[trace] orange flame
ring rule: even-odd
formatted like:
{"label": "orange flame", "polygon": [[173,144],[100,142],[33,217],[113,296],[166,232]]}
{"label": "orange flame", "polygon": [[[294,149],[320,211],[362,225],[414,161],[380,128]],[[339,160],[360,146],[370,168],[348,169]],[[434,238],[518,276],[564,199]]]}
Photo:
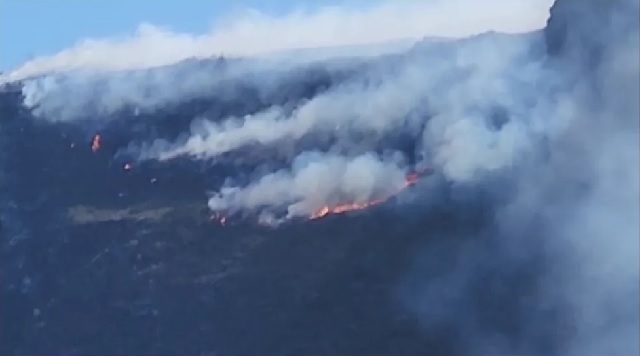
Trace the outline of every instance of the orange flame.
{"label": "orange flame", "polygon": [[345,213],[350,211],[361,210],[380,204],[390,198],[389,196],[388,198],[380,199],[362,203],[353,203],[343,204],[332,207],[326,206],[317,211],[310,216],[310,219],[318,219],[326,216],[332,214],[338,214]]}
{"label": "orange flame", "polygon": [[93,139],[92,142],[91,148],[94,153],[98,151],[101,147],[101,136],[98,134],[96,134]]}
{"label": "orange flame", "polygon": [[331,214],[340,214],[352,211],[361,210],[375,206],[380,204],[395,196],[407,188],[416,184],[420,178],[420,173],[413,173],[406,176],[406,181],[398,191],[383,198],[361,203],[351,203],[343,204],[332,207],[326,206],[311,214],[310,219],[317,219],[325,217]]}
{"label": "orange flame", "polygon": [[227,216],[217,213],[213,213],[210,217],[209,219],[212,221],[216,221],[220,223],[223,226],[225,226],[227,222]]}

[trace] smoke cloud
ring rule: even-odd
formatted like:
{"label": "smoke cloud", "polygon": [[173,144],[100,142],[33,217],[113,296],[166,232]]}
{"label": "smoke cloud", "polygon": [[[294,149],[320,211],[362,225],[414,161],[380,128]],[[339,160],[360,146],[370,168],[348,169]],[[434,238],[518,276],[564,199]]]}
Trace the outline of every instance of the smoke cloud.
{"label": "smoke cloud", "polygon": [[[551,4],[538,1],[482,1],[482,9],[496,8],[495,14],[478,10],[479,1],[446,1],[384,3],[362,12],[332,8],[312,14],[295,14],[283,19],[256,16],[244,18],[197,38],[146,27],[130,40],[88,42],[54,56],[33,60],[9,75],[10,80],[48,74],[24,82],[25,105],[44,120],[78,122],[96,116],[105,120],[127,108],[135,115],[200,98],[242,102],[247,113],[201,112],[189,118],[191,127],[179,137],[150,137],[122,148],[142,160],[198,159],[213,164],[230,155],[244,155],[248,149],[269,152],[285,146],[291,149],[283,168],[261,174],[248,183],[229,180],[209,197],[208,206],[217,213],[254,212],[268,219],[308,216],[324,207],[387,198],[403,187],[408,172],[428,166],[460,195],[470,189],[498,191],[500,197],[488,198],[494,211],[488,230],[470,233],[465,241],[449,241],[444,248],[425,247],[398,293],[403,306],[418,316],[427,332],[444,324],[459,327],[462,353],[551,353],[541,340],[553,339],[554,350],[567,355],[637,355],[639,330],[638,289],[640,182],[638,1],[557,0],[546,29],[522,34],[486,33],[458,40],[417,42],[409,50],[358,57],[315,56],[313,60],[288,61],[280,57],[183,62],[163,67],[189,57],[202,58],[217,54],[254,55],[292,48],[358,44],[411,37],[471,35],[489,29],[511,32],[534,29]],[[502,328],[485,325],[481,304],[465,297],[472,288],[486,288],[495,302],[519,306],[522,317],[518,339],[507,339]],[[505,290],[498,286],[479,286],[482,272],[520,279],[519,271],[536,269],[535,292]],[[320,89],[282,94],[283,90],[318,71],[330,79]],[[424,263],[448,265],[457,258],[441,252],[453,248],[460,252],[459,263],[433,278]],[[388,138],[400,133],[414,145],[405,151],[386,146]],[[325,147],[307,148],[309,138],[321,137]],[[559,324],[545,314],[558,312]],[[430,199],[430,191],[421,191],[420,199]],[[121,58],[107,63],[100,58]],[[344,54],[356,53],[344,47]]]}
{"label": "smoke cloud", "polygon": [[[524,32],[543,27],[551,1],[524,0],[517,2],[499,0],[483,3],[481,12],[476,1],[464,0],[448,1],[431,0],[427,1],[400,1],[376,3],[365,9],[342,7],[327,7],[312,11],[298,11],[283,17],[274,17],[250,11],[247,15],[222,21],[207,34],[195,36],[175,33],[145,24],[131,38],[91,39],[54,55],[35,59],[7,74],[0,82],[29,79],[24,84],[25,105],[34,109],[36,114],[51,120],[70,120],[82,118],[110,116],[123,108],[135,108],[139,112],[152,111],[168,104],[207,96],[224,96],[239,79],[261,89],[285,75],[290,75],[290,69],[298,64],[333,58],[360,56],[368,57],[405,50],[422,37],[438,39],[462,37],[489,31]],[[195,60],[216,57],[252,56],[255,60],[244,60],[227,68],[216,61],[200,62]]]}
{"label": "smoke cloud", "polygon": [[[273,107],[242,118],[197,119],[191,127],[191,136],[184,142],[173,143],[157,142],[141,154],[146,158],[170,159],[184,154],[209,159],[257,142],[265,146],[284,140],[299,140],[310,133],[365,132],[373,136],[395,131],[416,123],[422,125],[430,118],[423,136],[426,148],[438,142],[434,149],[437,163],[447,167],[444,172],[460,176],[467,170],[475,171],[474,164],[478,168],[497,169],[505,165],[524,149],[530,139],[526,131],[542,130],[531,125],[544,125],[536,110],[543,110],[544,103],[535,103],[538,107],[524,107],[523,100],[537,100],[533,95],[541,83],[536,74],[541,69],[533,62],[518,63],[529,54],[533,42],[530,36],[519,38],[486,36],[477,38],[467,43],[418,50],[402,63],[402,68],[391,73],[375,67],[365,78],[358,77],[301,103],[289,113],[282,107]],[[484,113],[491,110],[506,112],[511,116],[495,120],[506,120],[500,130],[495,129],[490,121],[483,118]],[[522,92],[522,98],[507,98],[505,93],[516,88]],[[482,50],[483,45],[492,50]],[[372,84],[371,75],[377,80]],[[462,148],[471,145],[472,150]]]}
{"label": "smoke cloud", "polygon": [[367,9],[335,6],[325,7],[313,11],[301,9],[281,17],[273,16],[249,9],[221,21],[206,34],[196,35],[175,32],[149,24],[142,24],[133,35],[123,38],[99,39],[87,39],[70,48],[53,55],[34,59],[24,64],[9,74],[7,79],[12,81],[54,72],[81,69],[114,71],[146,68],[171,64],[189,58],[203,58],[220,55],[243,56],[263,54],[293,49],[364,45],[401,39],[431,36],[461,37],[489,30],[505,32],[522,32],[542,27],[552,0],[523,0],[516,3],[505,0],[493,0],[483,3],[480,8],[475,1],[463,0],[447,1],[430,0],[426,1],[393,1],[372,3]]}
{"label": "smoke cloud", "polygon": [[[496,228],[473,240],[425,250],[407,280],[402,298],[408,306],[422,315],[425,328],[430,330],[437,325],[453,325],[465,331],[464,353],[490,353],[503,352],[548,354],[544,340],[555,339],[560,346],[558,353],[568,355],[628,355],[639,353],[639,312],[638,299],[640,215],[639,167],[640,69],[637,1],[564,1],[558,0],[545,33],[553,58],[544,59],[552,72],[539,72],[543,77],[560,79],[560,85],[549,91],[539,90],[539,95],[544,96],[540,113],[544,138],[535,145],[541,156],[531,157],[510,177],[516,184],[516,193],[509,203],[498,208]],[[500,319],[483,313],[483,307],[466,298],[475,288],[487,290],[493,301],[504,305],[507,314],[511,305],[521,305],[520,313],[535,305],[533,313],[524,312],[525,323],[517,326],[521,338],[507,339],[505,328],[485,326],[487,318]],[[504,289],[504,285],[477,285],[477,276],[486,273],[525,280],[530,273],[517,272],[521,269],[544,269],[543,277],[534,282],[541,291],[533,305],[530,292]],[[461,254],[457,265],[442,273],[432,282],[418,283],[429,270],[423,263],[450,265],[441,249],[453,249]],[[475,138],[483,136],[475,133],[463,145],[471,149]],[[532,255],[544,255],[544,265],[535,264]],[[557,317],[569,320],[564,326],[557,326]],[[521,93],[509,92],[507,98],[519,97]]]}
{"label": "smoke cloud", "polygon": [[316,152],[306,152],[295,158],[290,169],[268,174],[246,187],[226,187],[208,201],[209,207],[215,211],[225,212],[266,207],[286,208],[286,217],[310,216],[325,207],[338,205],[346,200],[353,203],[366,203],[374,200],[387,198],[401,189],[406,184],[406,172],[400,167],[401,163],[397,158],[395,162],[391,159],[382,160],[371,154],[367,154],[352,158],[331,154],[324,154]]}

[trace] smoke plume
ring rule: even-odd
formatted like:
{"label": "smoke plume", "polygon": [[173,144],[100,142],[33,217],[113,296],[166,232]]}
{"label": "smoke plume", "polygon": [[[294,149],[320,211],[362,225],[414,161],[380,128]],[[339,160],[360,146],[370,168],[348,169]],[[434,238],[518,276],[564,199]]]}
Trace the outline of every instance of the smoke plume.
{"label": "smoke plume", "polygon": [[540,27],[544,21],[550,1],[521,0],[517,3],[504,0],[492,0],[479,7],[477,3],[467,0],[443,1],[404,1],[372,2],[367,8],[342,6],[326,6],[315,10],[301,9],[279,17],[248,9],[221,21],[208,33],[197,35],[173,32],[167,29],[149,24],[142,24],[132,36],[104,39],[85,39],[75,46],[53,55],[33,59],[11,72],[5,80],[18,80],[39,75],[71,70],[86,70],[115,71],[146,68],[171,64],[189,58],[205,58],[218,55],[243,56],[265,54],[286,50],[310,48],[367,45],[402,39],[414,39],[426,36],[460,37],[489,30],[508,32],[521,32]]}
{"label": "smoke plume", "polygon": [[[278,83],[284,76],[291,76],[291,67],[324,59],[359,56],[371,57],[405,50],[421,38],[444,39],[471,35],[487,31],[525,32],[543,26],[548,7],[540,1],[524,0],[518,3],[502,0],[496,0],[482,5],[483,11],[478,11],[478,3],[469,0],[439,1],[405,1],[376,3],[364,10],[336,7],[322,8],[314,12],[299,11],[283,17],[274,17],[253,12],[235,19],[223,21],[208,34],[196,36],[177,34],[145,24],[132,37],[100,40],[91,39],[51,56],[37,58],[8,73],[0,82],[28,79],[24,84],[25,104],[35,109],[34,113],[52,120],[67,120],[110,116],[123,108],[133,108],[139,112],[156,110],[169,103],[181,102],[206,95],[223,96],[240,84],[257,86],[259,91]],[[249,55],[253,58],[225,69],[213,57],[222,56],[229,58]],[[71,94],[75,100],[67,99]]]}
{"label": "smoke plume", "polygon": [[212,210],[221,212],[266,207],[286,208],[287,217],[300,216],[310,216],[324,207],[337,205],[345,201],[360,204],[390,196],[402,188],[406,180],[406,174],[399,166],[399,162],[381,160],[370,154],[349,158],[337,155],[306,152],[295,158],[290,169],[268,174],[246,187],[226,187],[209,200],[209,206]]}

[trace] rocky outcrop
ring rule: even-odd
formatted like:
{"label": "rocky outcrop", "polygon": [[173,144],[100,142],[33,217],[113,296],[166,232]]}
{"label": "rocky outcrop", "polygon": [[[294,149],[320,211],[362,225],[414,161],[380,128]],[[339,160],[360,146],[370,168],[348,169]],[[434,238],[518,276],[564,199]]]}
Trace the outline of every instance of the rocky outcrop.
{"label": "rocky outcrop", "polygon": [[586,59],[593,61],[609,46],[611,42],[638,31],[639,0],[556,0],[550,11],[550,16],[545,29],[545,36],[549,54],[553,56],[567,56]]}

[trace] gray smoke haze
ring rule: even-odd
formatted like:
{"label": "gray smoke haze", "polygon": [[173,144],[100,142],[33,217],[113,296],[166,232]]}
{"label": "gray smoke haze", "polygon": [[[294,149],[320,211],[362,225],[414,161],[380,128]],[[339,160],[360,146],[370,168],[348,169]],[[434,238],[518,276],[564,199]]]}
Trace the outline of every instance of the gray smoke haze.
{"label": "gray smoke haze", "polygon": [[[584,9],[576,2],[567,1],[566,15],[575,15],[568,23],[569,31],[564,65],[580,65],[577,59],[581,53],[584,63],[582,77],[573,82],[572,100],[577,105],[570,126],[553,143],[552,149],[557,152],[543,170],[550,176],[537,185],[544,196],[548,196],[558,189],[582,184],[585,188],[580,196],[563,199],[559,204],[572,213],[563,218],[548,216],[549,234],[565,245],[562,272],[548,282],[548,288],[559,285],[567,298],[571,298],[577,325],[576,337],[568,351],[574,355],[626,355],[639,353],[639,295],[640,187],[640,56],[638,15],[640,8],[638,0],[610,1],[609,6],[593,1],[590,9]],[[594,61],[584,61],[586,55],[596,55]],[[595,18],[603,18],[602,23],[588,22]],[[558,17],[562,14],[561,2],[558,2]]]}
{"label": "gray smoke haze", "polygon": [[[373,139],[373,150],[377,145],[374,138],[395,132],[408,125],[417,127],[416,140],[421,141],[420,154],[426,161],[416,163],[422,167],[432,167],[454,181],[471,181],[486,172],[492,172],[511,167],[532,148],[537,130],[546,130],[543,117],[545,103],[535,104],[541,107],[526,107],[525,100],[537,100],[534,95],[539,85],[547,85],[539,80],[540,66],[528,58],[532,46],[540,44],[540,34],[519,36],[483,35],[456,45],[448,44],[435,48],[417,48],[404,59],[399,70],[388,73],[384,62],[377,65],[373,70],[328,90],[294,106],[273,107],[244,117],[218,118],[197,118],[192,122],[189,137],[173,143],[162,139],[128,147],[142,160],[156,159],[167,160],[185,155],[198,159],[215,160],[223,154],[258,145],[267,148],[293,144],[309,136],[325,135],[341,137],[331,151],[368,151],[364,144],[351,140],[351,134],[362,134]],[[287,217],[309,216],[323,207],[349,203],[360,203],[393,195],[404,184],[407,169],[404,157],[379,162],[373,155],[337,157],[335,153],[327,155],[313,155],[313,164],[301,167],[310,158],[308,152],[293,155],[290,169],[266,175],[255,183],[238,187],[231,182],[209,199],[209,207],[218,212],[250,211],[268,217],[285,208]],[[502,110],[510,116],[498,131],[484,115],[489,110]],[[268,78],[257,77],[265,81],[261,88],[266,92],[271,91]],[[510,98],[504,94],[519,89],[522,97]]]}
{"label": "gray smoke haze", "polygon": [[109,116],[127,108],[132,108],[138,113],[151,113],[164,107],[207,95],[222,97],[229,96],[240,79],[250,84],[257,76],[266,91],[270,82],[275,81],[282,66],[273,64],[269,61],[251,61],[251,65],[245,65],[242,61],[231,67],[224,66],[223,59],[208,59],[202,61],[188,60],[173,66],[141,69],[106,73],[92,70],[77,70],[64,73],[47,75],[32,79],[26,80],[23,88],[24,104],[31,108],[35,115],[51,120],[66,122],[84,119],[99,119],[108,120]]}
{"label": "gray smoke haze", "polygon": [[[545,75],[561,79],[560,88],[539,95],[545,96],[543,113],[548,158],[542,161],[534,159],[523,164],[515,177],[517,193],[510,202],[498,210],[496,231],[491,231],[490,241],[497,244],[489,248],[478,241],[460,243],[455,250],[461,250],[460,256],[451,256],[444,250],[453,248],[452,244],[430,249],[421,253],[401,297],[409,307],[421,314],[426,329],[442,323],[457,325],[464,329],[471,344],[465,352],[486,353],[508,352],[523,353],[549,353],[536,341],[546,332],[561,334],[567,340],[561,355],[633,355],[639,352],[639,309],[640,163],[639,131],[640,117],[640,69],[637,1],[566,1],[558,0],[546,34],[553,58],[546,59],[553,71]],[[508,303],[519,297],[535,311],[527,318],[529,324],[517,326],[524,336],[516,343],[500,334],[480,329],[481,308],[464,296],[476,285],[477,276],[492,270],[506,276],[526,263],[538,246],[549,256],[544,268],[544,277],[536,282],[543,292],[540,300],[532,302],[527,294],[521,295],[492,286],[481,286]],[[459,262],[430,283],[420,283],[426,273],[425,263],[451,265],[451,258]],[[539,316],[560,311],[570,316],[565,329],[548,331],[552,319]],[[517,92],[509,92],[508,97],[519,96]]]}
{"label": "gray smoke haze", "polygon": [[[486,173],[512,167],[534,147],[537,136],[552,133],[561,123],[553,122],[548,115],[553,108],[546,97],[536,97],[541,88],[552,85],[540,76],[543,70],[540,64],[530,59],[533,47],[541,45],[540,35],[507,36],[486,34],[454,45],[423,49],[418,48],[405,59],[399,70],[389,73],[381,65],[363,78],[354,79],[301,103],[288,114],[286,108],[274,107],[243,118],[226,118],[220,121],[197,119],[192,126],[190,137],[183,142],[170,143],[160,140],[144,147],[140,154],[142,158],[163,160],[185,155],[205,159],[214,159],[225,153],[258,143],[263,146],[276,145],[280,142],[296,142],[309,135],[339,135],[345,132],[362,133],[375,137],[399,130],[406,125],[425,126],[424,132],[415,139],[421,141],[421,154],[426,160],[419,165],[432,167],[453,181],[471,181]],[[236,187],[234,196],[243,194],[272,196],[272,187],[264,183],[244,188]],[[491,110],[507,113],[508,117],[498,118],[486,117]],[[359,144],[348,139],[339,142],[337,146],[351,146]],[[271,177],[269,181],[275,188],[288,181],[278,182]],[[237,207],[244,200],[235,200],[228,205]],[[313,195],[318,193],[308,190],[297,193]],[[253,209],[255,205],[248,203],[244,208]],[[307,195],[302,200],[317,199]],[[508,95],[518,90],[519,96]],[[283,203],[288,195],[282,194]],[[376,174],[373,169],[366,174]],[[491,120],[505,121],[495,123]],[[218,196],[216,206],[220,205]],[[373,85],[371,77],[376,79]]]}
{"label": "gray smoke haze", "polygon": [[[421,55],[422,48],[415,50],[396,72],[386,73],[383,68],[374,68],[372,73],[365,74],[365,78],[353,80],[312,98],[296,107],[290,115],[282,108],[273,108],[242,118],[223,119],[222,122],[202,121],[192,127],[192,135],[186,142],[177,144],[175,148],[158,154],[160,159],[172,158],[182,154],[211,158],[255,142],[269,144],[285,139],[296,140],[311,132],[333,132],[346,129],[380,133],[394,131],[411,120],[426,120],[432,111],[436,116],[430,124],[430,133],[424,133],[436,137],[466,135],[467,131],[474,130],[481,135],[486,134],[482,127],[473,124],[482,118],[466,118],[473,115],[478,116],[491,107],[504,107],[510,112],[522,111],[522,98],[526,99],[526,93],[520,98],[504,98],[506,92],[517,87],[531,95],[538,80],[534,73],[540,69],[533,63],[522,63],[530,48],[530,35],[519,38],[492,36],[483,36],[455,46],[425,49],[428,53]],[[516,133],[520,124],[528,125],[529,118],[507,122],[507,131]],[[377,82],[372,84],[369,76],[374,77]]]}
{"label": "gray smoke haze", "polygon": [[[405,308],[418,315],[427,332],[436,325],[449,324],[460,325],[469,344],[462,353],[544,353],[538,343],[550,322],[539,315],[561,310],[569,316],[562,355],[630,355],[639,353],[639,327],[640,145],[640,50],[638,35],[638,0],[557,0],[547,30],[515,35],[488,33],[456,41],[418,44],[402,54],[326,61],[329,71],[372,62],[357,75],[304,101],[275,106],[241,117],[194,117],[188,137],[171,141],[161,139],[131,144],[128,150],[143,160],[170,160],[181,156],[209,161],[257,144],[263,150],[294,144],[316,134],[340,137],[328,152],[305,151],[292,154],[287,168],[265,174],[249,184],[228,183],[207,200],[211,210],[223,212],[256,212],[267,218],[284,208],[288,217],[306,216],[327,205],[365,201],[390,195],[403,185],[409,168],[402,152],[388,157],[373,153],[375,146],[351,138],[363,133],[374,139],[410,127],[418,144],[419,167],[432,167],[439,179],[456,184],[482,185],[492,178],[510,182],[507,202],[499,200],[494,227],[487,245],[475,239],[418,251],[415,264],[397,293]],[[77,71],[29,80],[25,87],[25,104],[46,119],[71,121],[91,115],[106,117],[127,106],[149,112],[169,103],[178,103],[205,93],[214,98],[232,94],[238,81],[249,82],[267,97],[307,62],[251,59],[218,67],[211,61],[215,79],[202,77],[198,62],[124,72]],[[528,299],[517,291],[501,291],[499,286],[485,287],[505,298],[524,298],[527,304],[526,325],[518,325],[523,337],[515,341],[481,327],[481,306],[466,297],[485,271],[498,271],[507,274],[528,264],[535,249],[544,249],[545,263],[536,282],[538,296]],[[427,274],[425,265],[450,265],[454,259],[459,263],[437,277]],[[357,155],[340,154],[344,147],[370,152]],[[429,199],[429,191],[422,191],[419,197]],[[460,255],[450,256],[452,245]]]}

